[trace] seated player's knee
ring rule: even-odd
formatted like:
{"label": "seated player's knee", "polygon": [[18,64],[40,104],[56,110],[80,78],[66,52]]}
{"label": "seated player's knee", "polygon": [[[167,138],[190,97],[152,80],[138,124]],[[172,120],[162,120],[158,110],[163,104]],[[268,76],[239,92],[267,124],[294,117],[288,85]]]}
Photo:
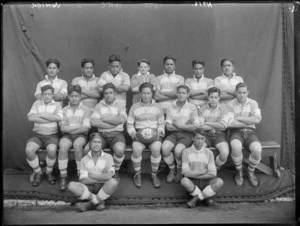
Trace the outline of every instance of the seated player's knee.
{"label": "seated player's knee", "polygon": [[220,157],[224,159],[227,159],[229,154],[229,148],[228,144],[227,144],[223,142],[216,145],[216,146],[219,151]]}
{"label": "seated player's knee", "polygon": [[211,186],[214,191],[217,191],[223,186],[224,182],[221,178],[217,177],[218,178],[215,178],[212,182],[210,186]]}
{"label": "seated player's knee", "polygon": [[25,152],[28,159],[33,160],[35,158],[36,154],[36,152],[39,148],[39,146],[35,144],[31,143],[28,143],[26,146]]}
{"label": "seated player's knee", "polygon": [[181,178],[180,182],[182,186],[186,186],[189,185],[190,181],[187,177],[182,177],[182,180]]}
{"label": "seated player's knee", "polygon": [[122,157],[124,155],[125,151],[125,144],[118,142],[120,143],[116,143],[113,147],[113,151],[116,155],[117,156]]}
{"label": "seated player's knee", "polygon": [[164,141],[162,144],[162,152],[163,156],[167,156],[170,155],[173,148],[173,144],[172,143],[168,141]]}
{"label": "seated player's knee", "polygon": [[67,187],[69,191],[74,191],[76,188],[76,183],[71,181],[71,182],[68,183]]}
{"label": "seated player's knee", "polygon": [[46,147],[47,153],[49,156],[54,156],[52,157],[56,156],[57,148],[57,146],[53,144],[50,144]]}
{"label": "seated player's knee", "polygon": [[250,151],[256,156],[259,158],[261,156],[262,150],[261,144],[258,142],[253,142],[249,147]]}
{"label": "seated player's knee", "polygon": [[109,186],[113,187],[117,187],[119,183],[117,180],[118,179],[112,178],[108,180],[108,182]]}
{"label": "seated player's knee", "polygon": [[76,150],[82,151],[84,147],[84,143],[76,142],[75,143],[74,141],[73,146],[74,151],[78,151]]}
{"label": "seated player's knee", "polygon": [[174,151],[175,157],[179,159],[181,159],[182,154],[183,150],[187,147],[183,146],[185,145],[179,144],[175,147]]}

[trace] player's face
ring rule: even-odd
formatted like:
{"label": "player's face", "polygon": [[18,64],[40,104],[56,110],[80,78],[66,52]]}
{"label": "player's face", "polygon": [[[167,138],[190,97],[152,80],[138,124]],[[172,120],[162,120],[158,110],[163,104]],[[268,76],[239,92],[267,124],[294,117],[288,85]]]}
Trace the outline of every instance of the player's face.
{"label": "player's face", "polygon": [[106,89],[105,88],[104,94],[104,98],[107,103],[112,103],[115,99],[115,93],[114,89],[110,88]]}
{"label": "player's face", "polygon": [[115,61],[109,64],[109,70],[115,77],[121,70],[121,63],[119,61]]}
{"label": "player's face", "polygon": [[94,72],[94,67],[92,63],[85,63],[84,67],[82,68],[82,72],[86,77],[90,77],[93,76]]}
{"label": "player's face", "polygon": [[152,96],[153,94],[150,88],[148,87],[144,88],[143,88],[141,93],[142,95],[142,102],[146,103],[150,103],[152,100]]}
{"label": "player's face", "polygon": [[222,70],[225,75],[231,75],[234,71],[234,67],[232,63],[233,62],[227,61],[225,61],[224,63],[223,61]]}
{"label": "player's face", "polygon": [[91,150],[96,151],[94,152],[98,152],[101,151],[102,147],[102,141],[99,137],[95,137],[90,143],[90,146]]}
{"label": "player's face", "polygon": [[68,97],[69,101],[71,105],[78,105],[80,103],[81,99],[81,95],[77,92],[75,92],[73,91]]}
{"label": "player's face", "polygon": [[212,94],[211,92],[208,98],[208,99],[210,106],[214,107],[218,105],[220,98],[219,93],[217,92],[213,92]]}
{"label": "player's face", "polygon": [[142,75],[146,75],[149,70],[150,70],[150,66],[146,63],[145,62],[141,62],[139,67],[139,71],[140,71]]}
{"label": "player's face", "polygon": [[194,69],[193,67],[194,75],[197,77],[195,78],[200,78],[204,72],[204,68],[202,64],[195,64]]}
{"label": "player's face", "polygon": [[189,94],[186,89],[182,88],[181,88],[177,91],[177,95],[178,101],[182,101],[180,102],[186,101],[189,95]]}
{"label": "player's face", "polygon": [[53,77],[57,76],[57,75],[59,71],[59,69],[55,63],[50,63],[47,68],[47,70],[46,68],[48,76]]}
{"label": "player's face", "polygon": [[164,69],[167,74],[172,74],[174,72],[175,68],[175,64],[173,60],[172,59],[168,59],[168,61],[167,59],[164,65]]}
{"label": "player's face", "polygon": [[45,90],[42,94],[43,101],[47,104],[51,102],[52,102],[54,94],[53,93],[51,89],[47,89],[49,90]]}
{"label": "player's face", "polygon": [[239,88],[236,92],[236,96],[238,101],[243,103],[245,102],[247,98],[249,93],[247,89],[247,87],[243,87]]}
{"label": "player's face", "polygon": [[203,148],[201,147],[204,145],[205,141],[205,136],[202,135],[197,133],[196,136],[193,137],[194,145],[197,149]]}

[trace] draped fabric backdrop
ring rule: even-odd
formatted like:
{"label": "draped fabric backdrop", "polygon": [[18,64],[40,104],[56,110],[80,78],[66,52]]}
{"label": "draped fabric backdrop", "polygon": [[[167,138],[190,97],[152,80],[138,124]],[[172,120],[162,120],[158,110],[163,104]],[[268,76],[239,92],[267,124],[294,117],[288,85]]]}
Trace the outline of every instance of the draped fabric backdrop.
{"label": "draped fabric backdrop", "polygon": [[[290,14],[287,9],[292,4],[228,4],[214,4],[210,6],[186,4],[177,5],[165,4],[68,4],[48,5],[26,4],[4,5],[3,10],[3,149],[3,168],[10,167],[25,170],[29,167],[26,161],[25,152],[26,140],[30,138],[33,126],[27,119],[27,115],[35,99],[34,94],[37,83],[45,77],[45,61],[49,58],[57,58],[62,62],[59,77],[70,83],[75,76],[80,76],[80,63],[83,58],[88,57],[95,59],[95,75],[99,77],[101,73],[107,69],[109,55],[116,53],[121,55],[124,71],[131,76],[138,71],[136,63],[140,58],[147,58],[151,63],[151,72],[158,76],[162,73],[162,59],[169,53],[177,58],[176,73],[182,75],[186,78],[193,75],[191,63],[193,59],[200,58],[206,62],[205,76],[212,79],[221,74],[220,61],[223,57],[235,59],[236,73],[244,78],[250,90],[250,97],[258,101],[262,111],[263,121],[257,126],[258,136],[263,140],[272,140],[282,144],[282,114],[283,62],[283,25],[282,18],[285,10],[285,17],[290,19]],[[284,28],[288,30],[285,38],[291,39],[291,25],[287,22]],[[282,149],[282,158],[294,151],[290,149]],[[290,166],[288,162],[284,161],[285,165]],[[291,70],[289,76],[294,76]],[[130,92],[127,100],[131,99]],[[285,133],[291,133],[288,129]]]}

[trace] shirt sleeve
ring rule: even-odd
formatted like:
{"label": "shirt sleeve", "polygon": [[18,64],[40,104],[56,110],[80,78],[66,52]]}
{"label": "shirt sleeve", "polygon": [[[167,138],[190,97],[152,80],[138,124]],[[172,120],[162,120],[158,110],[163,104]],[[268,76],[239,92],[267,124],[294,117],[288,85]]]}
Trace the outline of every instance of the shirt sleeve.
{"label": "shirt sleeve", "polygon": [[158,123],[158,131],[161,131],[164,137],[165,133],[165,121],[163,111],[163,109],[158,105],[159,110]]}
{"label": "shirt sleeve", "polygon": [[90,109],[87,108],[85,111],[85,113],[83,117],[83,124],[82,122],[83,126],[90,128],[91,128],[90,122],[90,118],[91,114]]}
{"label": "shirt sleeve", "polygon": [[63,114],[63,118],[62,119],[59,123],[60,126],[64,125],[65,126],[69,125],[69,121],[66,115],[66,110],[64,109],[62,109]]}
{"label": "shirt sleeve", "polygon": [[167,110],[166,119],[166,123],[168,123],[172,125],[173,117],[171,113],[171,109],[169,107]]}
{"label": "shirt sleeve", "polygon": [[253,103],[252,101],[250,106],[251,108],[251,116],[255,117],[260,120],[262,119],[261,112],[261,111],[258,106],[258,103],[257,102],[253,100]]}
{"label": "shirt sleeve", "polygon": [[65,98],[67,95],[67,91],[68,85],[66,81],[62,80],[61,91],[60,91]]}
{"label": "shirt sleeve", "polygon": [[84,158],[81,159],[81,164],[80,175],[79,180],[86,179],[88,178],[88,170],[86,165],[85,162]]}
{"label": "shirt sleeve", "polygon": [[26,115],[28,116],[32,114],[38,114],[38,101],[35,101],[32,106],[28,114]]}
{"label": "shirt sleeve", "polygon": [[72,86],[80,84],[78,82],[78,78],[74,78],[71,83]]}
{"label": "shirt sleeve", "polygon": [[63,113],[61,104],[56,102],[56,108],[54,114],[59,116],[61,119],[62,121],[63,119]]}
{"label": "shirt sleeve", "polygon": [[184,85],[184,77],[180,75],[179,78],[179,80],[177,84],[177,88],[179,85]]}
{"label": "shirt sleeve", "polygon": [[228,112],[228,110],[225,105],[222,105],[220,108],[220,122],[223,126],[224,125],[225,128],[227,128],[228,124],[229,117]]}
{"label": "shirt sleeve", "polygon": [[223,87],[219,77],[216,77],[213,82],[214,86],[218,88],[222,91],[223,91]]}
{"label": "shirt sleeve", "polygon": [[206,173],[216,176],[217,173],[215,164],[213,152],[209,150],[208,159],[208,172]]}
{"label": "shirt sleeve", "polygon": [[100,77],[97,83],[97,86],[101,86],[100,87],[104,86],[107,82],[106,77],[106,73],[108,72],[103,72]]}
{"label": "shirt sleeve", "polygon": [[188,172],[190,171],[188,157],[187,153],[187,149],[185,149],[184,151],[183,149],[182,158],[182,173],[183,175]]}
{"label": "shirt sleeve", "polygon": [[122,106],[119,108],[119,116],[123,116],[125,119],[126,122],[128,118],[126,111],[126,108]]}
{"label": "shirt sleeve", "polygon": [[37,94],[41,94],[42,93],[41,90],[41,83],[40,81],[37,85],[36,90],[34,95],[36,96]]}
{"label": "shirt sleeve", "polygon": [[109,153],[108,155],[106,168],[107,172],[112,171],[114,176],[115,172],[115,166],[113,158]]}
{"label": "shirt sleeve", "polygon": [[213,79],[209,79],[207,83],[207,87],[208,89],[214,86],[214,82]]}
{"label": "shirt sleeve", "polygon": [[190,89],[191,91],[191,81],[188,77],[185,81],[185,85],[187,85]]}
{"label": "shirt sleeve", "polygon": [[127,73],[123,73],[122,79],[122,83],[125,85],[128,85],[130,88],[130,78],[128,74]]}
{"label": "shirt sleeve", "polygon": [[100,119],[101,117],[100,111],[100,107],[98,103],[95,107],[93,112],[90,118],[92,119],[90,120],[95,119]]}
{"label": "shirt sleeve", "polygon": [[158,86],[159,86],[157,78],[154,74],[149,75],[151,76],[150,79],[150,83],[154,86],[156,90],[158,90]]}
{"label": "shirt sleeve", "polygon": [[134,127],[135,119],[134,115],[135,105],[133,105],[130,109],[128,116],[127,123],[127,131],[130,136],[136,131]]}
{"label": "shirt sleeve", "polygon": [[224,105],[227,107],[227,118],[228,122],[227,127],[229,127],[234,120],[235,116],[234,110],[233,106],[232,106],[229,104]]}

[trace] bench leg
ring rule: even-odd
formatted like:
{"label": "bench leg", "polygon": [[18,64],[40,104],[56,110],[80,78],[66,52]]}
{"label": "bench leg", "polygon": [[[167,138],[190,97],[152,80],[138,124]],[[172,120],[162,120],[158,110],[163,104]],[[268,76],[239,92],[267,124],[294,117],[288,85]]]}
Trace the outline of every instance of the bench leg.
{"label": "bench leg", "polygon": [[273,171],[273,175],[277,178],[280,178],[281,176],[281,175],[278,165],[277,161],[276,152],[274,155],[269,157],[270,165]]}

